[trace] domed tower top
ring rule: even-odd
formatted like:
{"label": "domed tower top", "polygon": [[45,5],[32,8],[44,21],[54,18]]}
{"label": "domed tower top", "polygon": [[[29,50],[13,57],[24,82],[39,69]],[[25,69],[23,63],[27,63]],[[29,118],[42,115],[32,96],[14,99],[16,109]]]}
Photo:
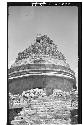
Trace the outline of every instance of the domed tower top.
{"label": "domed tower top", "polygon": [[75,79],[75,74],[70,68],[69,64],[66,63],[66,59],[64,55],[59,51],[58,52],[57,45],[54,44],[53,40],[52,40],[46,35],[44,35],[38,34],[36,38],[35,43],[31,45],[22,52],[18,53],[18,57],[16,59],[14,63],[9,70],[9,79],[10,77],[13,78],[10,76],[14,76],[10,74],[12,74],[16,75],[15,71],[16,72],[17,71],[21,73],[22,68],[23,69],[23,73],[26,69],[28,69],[28,73],[33,72],[32,70],[34,70],[34,73],[39,72],[41,71],[39,70],[49,70],[49,72],[53,73],[58,72],[59,75],[64,74],[66,74],[63,76],[68,77],[72,79]]}
{"label": "domed tower top", "polygon": [[[75,90],[76,88],[76,81],[75,74],[70,68],[69,64],[66,63],[66,59],[64,55],[59,51],[58,50],[57,45],[54,44],[53,40],[52,40],[46,35],[39,35],[41,34],[37,35],[36,40],[35,38],[35,43],[30,45],[30,46],[23,51],[19,53],[18,52],[18,56],[16,59],[14,63],[8,71],[9,78],[8,78],[10,85],[9,84],[11,93],[13,91],[21,92],[20,91],[19,85],[21,87],[21,91],[23,91],[23,84],[26,88],[30,89],[31,88],[38,87],[43,88],[47,86],[50,86],[54,88],[60,89],[66,91],[71,91],[73,87]],[[13,89],[14,85],[16,85],[15,90],[14,87]],[[14,84],[13,86],[11,85]]]}

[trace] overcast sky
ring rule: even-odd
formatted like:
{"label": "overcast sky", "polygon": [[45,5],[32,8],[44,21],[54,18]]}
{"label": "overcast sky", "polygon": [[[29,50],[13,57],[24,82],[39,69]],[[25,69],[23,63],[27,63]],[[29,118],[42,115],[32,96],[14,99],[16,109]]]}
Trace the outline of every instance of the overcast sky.
{"label": "overcast sky", "polygon": [[78,8],[73,6],[60,6],[62,7],[57,6],[41,7],[23,6],[10,6],[9,9],[8,28],[8,46],[9,44],[8,53],[8,59],[9,63],[13,61],[17,56],[18,52],[20,52],[27,48],[31,43],[34,43],[34,40],[38,32],[39,33],[45,36],[45,34],[49,36],[54,42],[54,43],[58,45],[58,49],[66,56],[67,61],[70,65],[70,66],[74,71],[77,70],[78,64]]}

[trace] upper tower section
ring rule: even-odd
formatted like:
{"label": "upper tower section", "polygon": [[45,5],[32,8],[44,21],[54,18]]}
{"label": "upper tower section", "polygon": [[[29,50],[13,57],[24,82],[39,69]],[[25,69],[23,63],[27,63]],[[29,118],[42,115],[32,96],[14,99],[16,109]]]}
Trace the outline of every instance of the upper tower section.
{"label": "upper tower section", "polygon": [[58,51],[57,47],[58,46],[54,44],[53,40],[52,40],[46,35],[41,36],[43,35],[37,35],[36,39],[34,44],[33,44],[27,48],[22,52],[20,52],[18,53],[18,57],[17,57],[15,62],[11,67],[17,66],[28,63],[28,64],[37,63],[44,63],[51,64],[49,63],[53,64],[62,65],[68,67],[70,66],[66,63],[66,59],[65,57],[62,53]]}
{"label": "upper tower section", "polygon": [[56,75],[60,77],[64,77],[63,76],[68,78],[75,79],[75,74],[70,68],[69,64],[66,63],[66,59],[64,55],[58,50],[57,45],[54,44],[53,40],[52,40],[46,35],[37,35],[36,40],[35,38],[35,42],[36,43],[32,44],[22,52],[18,53],[18,57],[16,59],[14,63],[9,70],[9,78],[15,78],[26,75],[34,75],[32,74],[37,75],[35,74],[44,75]]}

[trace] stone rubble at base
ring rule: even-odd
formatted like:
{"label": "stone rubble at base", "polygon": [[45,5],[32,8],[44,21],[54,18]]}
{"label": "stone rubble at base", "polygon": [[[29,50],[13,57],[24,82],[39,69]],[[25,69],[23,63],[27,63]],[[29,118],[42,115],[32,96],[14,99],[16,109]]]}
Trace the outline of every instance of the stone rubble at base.
{"label": "stone rubble at base", "polygon": [[[71,120],[70,117],[70,110],[75,109],[79,108],[78,107],[77,98],[77,92],[75,92],[76,95],[73,100],[76,100],[72,102],[72,106],[71,103],[71,99],[74,97],[71,97],[72,93],[73,92],[68,93],[70,92],[64,92],[60,90],[53,90],[53,94],[52,94],[48,96],[47,97],[46,92],[45,90],[36,88],[37,89],[33,89],[29,90],[23,92],[21,96],[19,95],[22,100],[22,96],[24,100],[22,101],[26,100],[27,104],[26,102],[24,106],[23,104],[23,108],[21,112],[17,114],[19,115],[13,118],[15,119],[11,121],[11,124],[16,125],[45,125],[43,124],[48,125],[63,125],[61,124],[66,125],[64,124],[69,125],[70,125]],[[10,94],[12,98],[13,98],[13,95]],[[77,105],[73,105],[74,102]],[[19,104],[18,107],[19,109]]]}

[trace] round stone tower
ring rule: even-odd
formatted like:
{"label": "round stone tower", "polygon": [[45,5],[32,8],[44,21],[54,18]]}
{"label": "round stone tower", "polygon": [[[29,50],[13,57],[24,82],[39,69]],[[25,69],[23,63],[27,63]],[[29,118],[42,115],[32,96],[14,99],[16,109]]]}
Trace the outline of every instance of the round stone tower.
{"label": "round stone tower", "polygon": [[66,59],[64,55],[60,52],[58,51],[57,47],[49,37],[46,36],[48,35],[39,35],[41,36],[37,36],[34,44],[25,49],[23,52],[18,53],[18,57],[16,59],[14,63],[8,71],[9,78],[8,76],[9,91],[14,94],[21,93],[25,90],[35,88],[50,88],[48,87],[55,89],[60,89],[64,91],[71,91],[72,89],[76,89],[76,81],[75,74],[70,68],[69,64],[66,63]]}

